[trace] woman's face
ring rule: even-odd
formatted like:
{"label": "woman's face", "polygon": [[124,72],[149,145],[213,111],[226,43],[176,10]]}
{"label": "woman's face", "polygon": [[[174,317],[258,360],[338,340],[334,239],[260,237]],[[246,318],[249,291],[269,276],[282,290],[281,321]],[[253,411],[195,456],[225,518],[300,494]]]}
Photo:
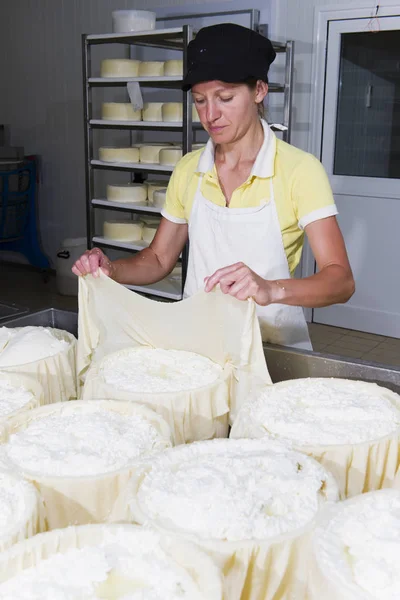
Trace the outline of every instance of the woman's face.
{"label": "woman's face", "polygon": [[234,84],[217,81],[210,81],[197,84],[192,87],[193,100],[198,112],[201,123],[216,144],[227,144],[241,139],[248,130],[259,118],[257,104],[263,100],[268,90],[267,84],[259,81],[254,91],[245,84]]}

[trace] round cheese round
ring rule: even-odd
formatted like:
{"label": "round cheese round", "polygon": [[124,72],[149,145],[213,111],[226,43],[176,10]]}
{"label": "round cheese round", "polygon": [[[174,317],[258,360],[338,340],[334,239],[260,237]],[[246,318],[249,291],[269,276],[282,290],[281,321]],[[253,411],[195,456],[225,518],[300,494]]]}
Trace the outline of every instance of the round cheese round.
{"label": "round cheese round", "polygon": [[102,376],[107,384],[110,384],[117,389],[143,393],[175,392],[199,388],[210,384],[218,379],[222,373],[222,368],[218,364],[203,356],[190,352],[175,350],[140,348],[129,348],[113,354],[103,360],[101,368]]}
{"label": "round cheese round", "polygon": [[183,76],[183,60],[167,60],[164,64],[164,72],[165,76],[179,77]]}
{"label": "round cheese round", "polygon": [[148,180],[147,183],[147,188],[148,200],[151,205],[153,202],[153,196],[155,191],[161,189],[167,188],[168,184],[168,180],[162,180],[158,181],[154,180]]}
{"label": "round cheese round", "polygon": [[165,122],[182,122],[183,116],[183,104],[178,102],[165,102],[162,107],[162,120]]}
{"label": "round cheese round", "polygon": [[355,498],[340,503],[327,509],[317,526],[312,546],[313,554],[310,571],[311,575],[309,600],[337,600],[395,600],[400,597],[400,571],[399,567],[400,545],[400,491],[386,489],[360,495]]}
{"label": "round cheese round", "polygon": [[163,102],[150,102],[148,103],[144,103],[142,113],[143,121],[160,122],[162,121],[162,108]]}
{"label": "round cheese round", "polygon": [[107,120],[132,121],[141,121],[141,109],[135,111],[131,103],[124,103],[106,102],[102,104],[102,119]]}
{"label": "round cheese round", "polygon": [[119,184],[107,185],[107,200],[122,203],[133,203],[139,205],[147,205],[147,184],[131,183],[128,184]]}
{"label": "round cheese round", "polygon": [[164,75],[164,61],[142,61],[139,67],[139,76],[144,77],[158,77]]}
{"label": "round cheese round", "polygon": [[151,11],[137,10],[116,10],[112,12],[113,32],[118,33],[123,33],[154,30],[156,25],[156,13]]}
{"label": "round cheese round", "polygon": [[0,333],[3,340],[7,334],[7,343],[3,344],[0,343],[0,368],[18,365],[22,365],[54,356],[68,349],[69,345],[67,341],[60,339],[54,335],[51,328],[29,326],[20,328],[0,328]]}
{"label": "round cheese round", "polygon": [[152,144],[148,145],[141,145],[139,151],[139,159],[141,163],[154,164],[159,164],[159,157],[160,151],[165,148],[169,146],[166,144]]}
{"label": "round cheese round", "polygon": [[265,440],[227,440],[217,439],[166,450],[162,455],[154,456],[147,462],[143,473],[138,472],[137,488],[131,504],[134,515],[138,516],[138,523],[146,522],[161,529],[180,534],[194,536],[199,540],[216,540],[237,542],[247,540],[270,540],[289,533],[299,531],[313,523],[322,506],[326,501],[326,486],[330,487],[331,500],[337,500],[337,489],[330,474],[314,460],[299,452],[293,451],[282,445]]}
{"label": "round cheese round", "polygon": [[103,227],[104,236],[110,239],[123,242],[133,242],[141,240],[143,224],[142,223],[138,223],[126,221],[113,221],[105,221]]}
{"label": "round cheese round", "polygon": [[139,163],[139,147],[100,147],[99,150],[99,159],[104,162],[123,163]]}
{"label": "round cheese round", "polygon": [[155,190],[153,194],[153,200],[152,204],[156,207],[163,208],[166,198],[166,188],[163,189]]}
{"label": "round cheese round", "polygon": [[159,152],[159,161],[160,165],[169,166],[175,166],[182,157],[183,153],[181,147],[175,146],[176,147],[164,148]]}
{"label": "round cheese round", "polygon": [[139,73],[140,60],[124,59],[106,59],[101,61],[101,77],[110,78],[108,77],[126,78],[137,77]]}
{"label": "round cheese round", "polygon": [[51,531],[20,544],[3,555],[0,562],[0,598],[17,600],[92,600],[109,599],[132,600],[222,600],[222,577],[218,569],[207,556],[192,544],[173,540],[154,531],[133,525],[96,525],[92,524]]}

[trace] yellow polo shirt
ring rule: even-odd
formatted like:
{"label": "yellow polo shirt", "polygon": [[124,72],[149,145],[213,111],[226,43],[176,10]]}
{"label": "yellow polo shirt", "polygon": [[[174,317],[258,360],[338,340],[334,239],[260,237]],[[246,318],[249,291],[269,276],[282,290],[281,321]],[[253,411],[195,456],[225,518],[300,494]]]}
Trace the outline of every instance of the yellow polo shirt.
{"label": "yellow polo shirt", "polygon": [[[263,120],[264,141],[248,178],[242,185],[233,192],[229,205],[226,209],[255,207],[270,200],[270,182],[272,177],[275,202],[285,250],[292,276],[300,260],[304,238],[304,228],[311,222],[338,214],[326,172],[320,162],[314,156],[284,142],[278,139]],[[200,190],[206,199],[222,207],[227,205],[220,186],[214,160],[214,146],[210,139],[204,148],[187,154],[179,161],[170,179],[162,215],[169,220],[176,223],[185,223],[189,222],[195,194],[201,178]]]}

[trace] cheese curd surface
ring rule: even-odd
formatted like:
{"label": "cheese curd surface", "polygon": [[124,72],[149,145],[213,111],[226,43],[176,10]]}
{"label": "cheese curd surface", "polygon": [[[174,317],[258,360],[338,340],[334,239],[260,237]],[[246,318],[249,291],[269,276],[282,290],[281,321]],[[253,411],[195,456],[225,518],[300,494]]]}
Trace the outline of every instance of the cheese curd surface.
{"label": "cheese curd surface", "polygon": [[325,571],[334,579],[338,586],[348,591],[350,585],[359,598],[375,600],[398,600],[400,596],[400,493],[395,489],[366,493],[350,501],[338,505],[334,515],[322,529],[317,530],[315,549],[319,561]]}
{"label": "cheese curd surface", "polygon": [[5,417],[11,413],[23,407],[33,400],[34,396],[31,392],[22,386],[16,386],[5,380],[0,379],[0,418]]}
{"label": "cheese curd surface", "polygon": [[142,455],[163,449],[165,444],[155,427],[139,415],[127,415],[96,407],[87,412],[78,409],[75,413],[65,414],[58,411],[50,415],[31,420],[27,427],[11,435],[8,442],[2,447],[6,458],[21,469],[50,476],[64,476],[68,477],[94,475],[113,471],[127,467],[136,459]]}
{"label": "cheese curd surface", "polygon": [[327,444],[354,444],[378,439],[395,431],[400,425],[400,411],[393,401],[396,395],[385,388],[370,383],[330,378],[309,378],[285,382],[266,388],[254,402],[250,402],[243,408],[244,418],[263,426],[268,433],[287,439],[298,445]]}
{"label": "cheese curd surface", "polygon": [[0,328],[0,368],[5,367],[26,364],[53,356],[67,349],[70,345],[67,341],[58,339],[50,328],[28,326],[21,328]]}
{"label": "cheese curd surface", "polygon": [[145,348],[129,348],[108,356],[102,361],[100,371],[103,378],[106,383],[118,389],[133,392],[152,393],[185,391],[202,387],[215,382],[223,373],[222,367],[204,356],[186,351]]}
{"label": "cheese curd surface", "polygon": [[22,528],[30,517],[37,501],[37,499],[34,486],[30,483],[21,479],[17,478],[6,472],[0,472],[0,541]]}
{"label": "cheese curd surface", "polygon": [[149,466],[135,492],[135,500],[148,521],[170,531],[193,534],[201,538],[233,541],[248,540],[265,540],[283,534],[294,532],[308,525],[316,516],[321,502],[325,500],[323,493],[324,483],[329,476],[321,466],[305,455],[289,450],[279,444],[263,440],[226,440],[218,439],[169,449],[149,461]]}
{"label": "cheese curd surface", "polygon": [[93,600],[111,598],[117,598],[121,600],[206,600],[200,593],[190,574],[173,560],[161,546],[159,537],[155,532],[145,531],[131,533],[121,530],[116,533],[106,532],[101,544],[70,549],[63,553],[56,553],[27,569],[0,585],[0,600]]}

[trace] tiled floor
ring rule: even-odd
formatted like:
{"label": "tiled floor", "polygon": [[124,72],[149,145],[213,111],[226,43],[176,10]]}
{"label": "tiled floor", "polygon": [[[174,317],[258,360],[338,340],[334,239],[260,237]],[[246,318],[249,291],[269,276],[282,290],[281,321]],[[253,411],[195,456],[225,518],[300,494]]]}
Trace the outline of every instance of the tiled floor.
{"label": "tiled floor", "polygon": [[[319,324],[311,323],[309,327],[314,350],[320,352],[365,360],[400,367],[400,339],[392,338]],[[0,303],[13,303],[27,307],[32,310],[50,307],[77,311],[77,297],[60,296],[57,292],[55,275],[51,274],[46,277],[40,272],[25,266],[17,265],[8,265],[0,263]]]}

